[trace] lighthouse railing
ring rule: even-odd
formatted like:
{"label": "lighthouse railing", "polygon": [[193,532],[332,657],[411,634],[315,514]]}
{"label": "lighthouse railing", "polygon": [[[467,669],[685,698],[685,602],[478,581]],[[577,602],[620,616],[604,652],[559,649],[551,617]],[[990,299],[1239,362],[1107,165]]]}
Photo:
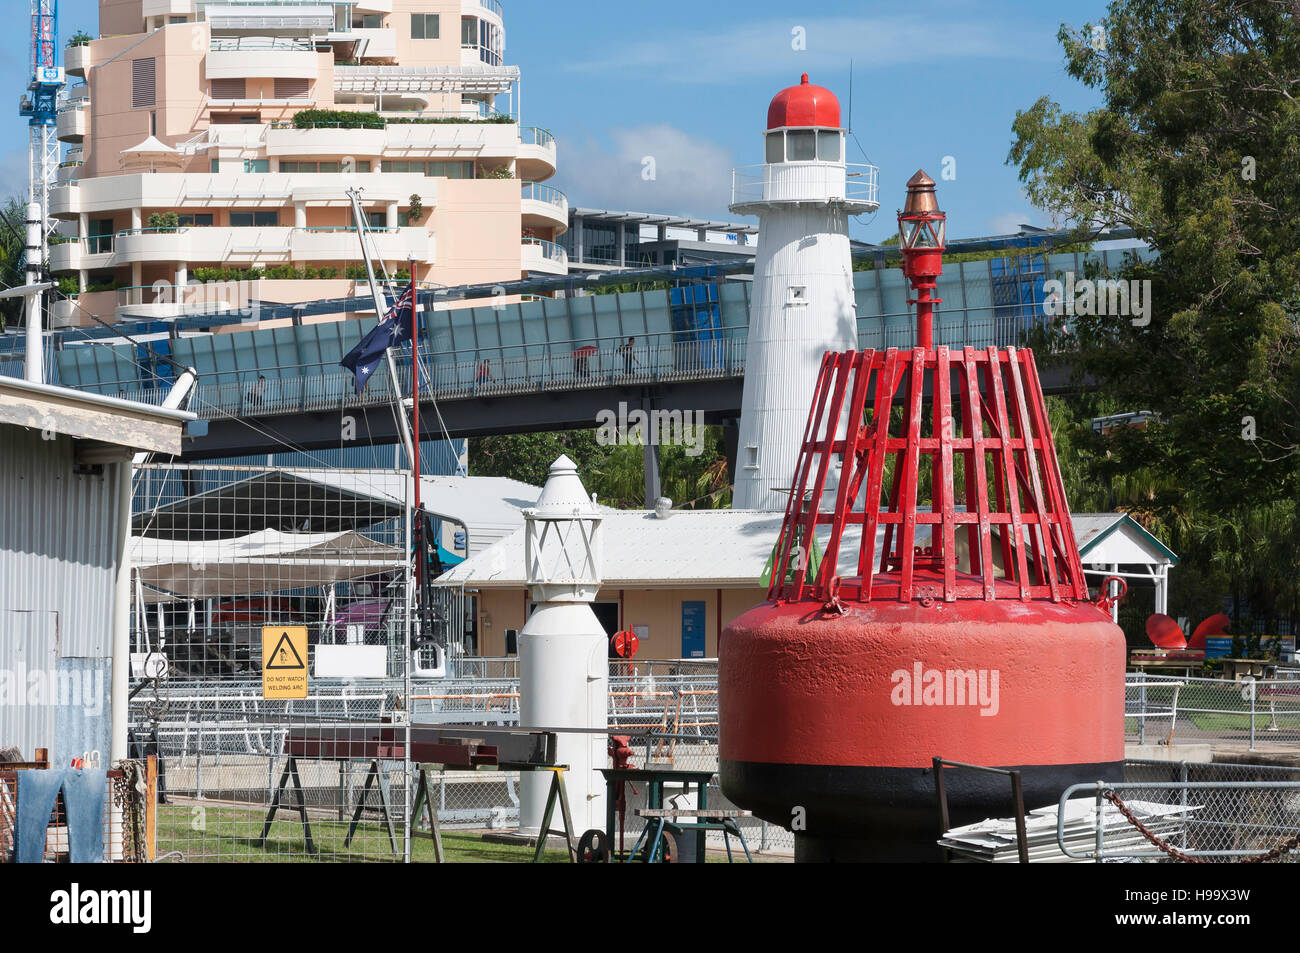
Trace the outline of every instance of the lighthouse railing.
{"label": "lighthouse railing", "polygon": [[732,206],[743,206],[755,203],[809,202],[834,200],[878,205],[878,168],[869,164],[810,161],[802,162],[766,163],[736,168],[732,170],[731,201]]}

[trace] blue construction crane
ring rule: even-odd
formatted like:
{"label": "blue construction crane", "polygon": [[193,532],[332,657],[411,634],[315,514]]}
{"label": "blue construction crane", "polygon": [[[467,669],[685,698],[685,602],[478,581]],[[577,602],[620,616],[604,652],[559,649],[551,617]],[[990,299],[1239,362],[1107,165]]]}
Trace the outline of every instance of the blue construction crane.
{"label": "blue construction crane", "polygon": [[30,82],[27,92],[20,101],[20,115],[29,118],[29,155],[30,181],[29,201],[40,206],[43,239],[50,231],[49,192],[55,182],[60,150],[55,130],[59,95],[65,84],[64,69],[59,65],[57,0],[31,0],[31,41]]}

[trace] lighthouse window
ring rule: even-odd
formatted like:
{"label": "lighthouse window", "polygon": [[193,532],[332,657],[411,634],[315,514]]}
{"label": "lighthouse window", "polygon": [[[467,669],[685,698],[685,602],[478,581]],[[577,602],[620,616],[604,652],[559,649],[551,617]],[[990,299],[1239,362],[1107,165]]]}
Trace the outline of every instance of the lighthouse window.
{"label": "lighthouse window", "polygon": [[766,163],[779,163],[784,161],[784,133],[779,131],[766,134]]}
{"label": "lighthouse window", "polygon": [[841,135],[838,131],[828,130],[819,130],[818,135],[818,159],[824,161],[831,161],[838,162],[841,158]]}
{"label": "lighthouse window", "polygon": [[816,137],[814,130],[800,130],[787,132],[787,156],[790,161],[809,161],[815,159]]}

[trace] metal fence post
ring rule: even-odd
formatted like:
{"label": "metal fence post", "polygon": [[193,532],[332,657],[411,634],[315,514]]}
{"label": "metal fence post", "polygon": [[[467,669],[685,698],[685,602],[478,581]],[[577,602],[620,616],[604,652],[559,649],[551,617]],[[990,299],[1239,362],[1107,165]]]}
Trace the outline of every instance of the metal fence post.
{"label": "metal fence post", "polygon": [[1146,702],[1147,704],[1147,690],[1146,681],[1140,683],[1138,730],[1138,744],[1145,744]]}
{"label": "metal fence post", "polygon": [[1255,683],[1252,679],[1249,684],[1250,718],[1250,727],[1249,750],[1254,752],[1255,748],[1256,714],[1256,698]]}

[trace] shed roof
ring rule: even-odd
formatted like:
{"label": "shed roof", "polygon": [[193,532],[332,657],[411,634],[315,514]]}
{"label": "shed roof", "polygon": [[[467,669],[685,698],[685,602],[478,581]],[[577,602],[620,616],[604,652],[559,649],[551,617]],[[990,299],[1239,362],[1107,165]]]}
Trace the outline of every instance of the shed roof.
{"label": "shed roof", "polygon": [[[617,587],[753,588],[762,586],[761,578],[782,526],[783,514],[745,510],[676,511],[667,519],[657,519],[652,511],[613,511],[603,516],[600,570],[603,585]],[[437,584],[480,588],[517,588],[525,586],[524,534],[522,528],[485,551],[481,551],[438,578]],[[1112,538],[1138,552],[1135,542],[1144,536],[1176,563],[1175,556],[1126,514],[1084,514],[1074,520],[1075,535],[1082,550],[1086,541]],[[855,576],[861,526],[846,526],[839,553],[840,576]],[[1111,560],[1106,562],[1155,562],[1155,548],[1147,544],[1151,558]],[[883,526],[877,533],[877,552],[883,544]],[[925,544],[924,533],[918,533],[918,545]],[[1098,562],[1095,554],[1083,562]]]}

